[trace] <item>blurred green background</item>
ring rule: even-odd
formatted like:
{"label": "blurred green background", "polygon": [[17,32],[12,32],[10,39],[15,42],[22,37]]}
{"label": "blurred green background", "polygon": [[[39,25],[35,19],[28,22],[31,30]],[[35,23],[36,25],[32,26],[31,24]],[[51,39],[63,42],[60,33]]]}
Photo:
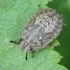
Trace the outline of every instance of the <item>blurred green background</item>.
{"label": "blurred green background", "polygon": [[59,38],[57,38],[60,43],[60,46],[54,49],[57,51],[65,58],[62,58],[61,62],[60,60],[60,64],[64,65],[66,67],[70,70],[70,0],[53,0],[53,2],[51,2],[47,5],[50,7],[55,9],[62,14],[64,22],[66,25],[67,26],[64,26],[62,31],[60,35],[57,37]]}

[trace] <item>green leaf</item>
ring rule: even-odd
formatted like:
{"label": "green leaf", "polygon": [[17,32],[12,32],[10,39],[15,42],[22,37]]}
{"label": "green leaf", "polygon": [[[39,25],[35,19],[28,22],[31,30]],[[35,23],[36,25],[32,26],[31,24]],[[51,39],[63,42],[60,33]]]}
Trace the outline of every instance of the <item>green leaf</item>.
{"label": "green leaf", "polygon": [[[19,46],[16,45],[9,42],[11,40],[18,40],[24,26],[28,20],[34,13],[38,11],[38,6],[40,3],[42,7],[46,7],[44,6],[47,5],[49,1],[50,0],[43,0],[45,1],[41,0],[2,0],[4,1],[0,2],[0,70],[66,70],[68,69],[63,66],[58,64],[61,59],[61,55],[57,52],[51,49],[45,48],[36,53],[35,52],[34,58],[31,58],[31,54],[29,51],[28,55],[28,59],[26,62],[25,57],[25,52],[21,51]],[[55,42],[54,46],[56,43],[56,45],[59,43]]]}
{"label": "green leaf", "polygon": [[51,44],[51,46],[55,47],[60,46],[60,42],[59,44],[58,40],[54,39],[50,44]]}

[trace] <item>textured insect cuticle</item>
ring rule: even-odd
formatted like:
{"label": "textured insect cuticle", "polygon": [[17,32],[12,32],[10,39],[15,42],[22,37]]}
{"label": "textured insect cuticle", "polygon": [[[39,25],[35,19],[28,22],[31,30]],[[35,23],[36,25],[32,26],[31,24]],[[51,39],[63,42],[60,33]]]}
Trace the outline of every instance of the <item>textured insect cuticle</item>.
{"label": "textured insect cuticle", "polygon": [[32,27],[29,27],[29,31],[31,28]]}
{"label": "textured insect cuticle", "polygon": [[35,43],[34,39],[33,42]]}
{"label": "textured insect cuticle", "polygon": [[37,12],[36,11],[36,15],[35,13],[31,18],[27,23],[27,24],[22,32],[21,38],[22,40],[23,38],[25,39],[20,42],[20,46],[24,49],[21,49],[24,51],[25,50],[27,53],[28,49],[29,51],[32,46],[33,50],[39,50],[46,46],[47,45],[55,39],[60,33],[62,29],[63,24],[63,20],[61,16],[55,9],[48,8],[46,9],[42,9]]}
{"label": "textured insect cuticle", "polygon": [[41,38],[43,37],[39,37],[39,40],[43,39]]}

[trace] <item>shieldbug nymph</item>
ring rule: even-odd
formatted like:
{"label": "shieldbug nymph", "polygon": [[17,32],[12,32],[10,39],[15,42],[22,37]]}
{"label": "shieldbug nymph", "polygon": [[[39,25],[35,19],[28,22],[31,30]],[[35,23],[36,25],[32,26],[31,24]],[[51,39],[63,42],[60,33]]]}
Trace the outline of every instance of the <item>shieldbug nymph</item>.
{"label": "shieldbug nymph", "polygon": [[61,15],[55,10],[51,8],[46,8],[48,9],[41,9],[33,15],[29,21],[27,23],[22,32],[19,42],[13,41],[9,41],[16,44],[19,44],[21,49],[26,52],[26,61],[27,59],[27,53],[30,49],[31,50],[34,52],[39,50],[45,47],[46,46],[47,48],[47,45],[55,39],[60,33],[62,29],[63,24],[63,20]]}

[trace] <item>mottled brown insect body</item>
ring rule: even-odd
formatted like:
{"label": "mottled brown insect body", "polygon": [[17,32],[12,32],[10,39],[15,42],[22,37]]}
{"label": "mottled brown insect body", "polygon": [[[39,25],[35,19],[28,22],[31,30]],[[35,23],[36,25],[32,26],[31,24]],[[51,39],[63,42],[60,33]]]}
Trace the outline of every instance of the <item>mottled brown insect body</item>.
{"label": "mottled brown insect body", "polygon": [[26,61],[27,59],[27,53],[30,49],[31,50],[34,52],[39,50],[45,47],[47,47],[47,45],[51,42],[59,35],[61,30],[62,30],[63,22],[62,16],[55,10],[50,8],[46,9],[42,9],[38,11],[38,12],[33,15],[24,28],[21,35],[19,42],[13,41],[9,41],[16,44],[19,44],[21,49],[21,50],[26,52]]}
{"label": "mottled brown insect body", "polygon": [[23,51],[28,52],[28,50],[32,49],[34,51],[38,51],[40,49],[44,48],[46,46],[56,38],[59,34],[62,29],[63,23],[63,21],[61,15],[59,13],[58,14],[56,10],[49,8],[48,9],[44,9],[40,10],[35,14],[33,15],[26,25],[22,32],[20,40],[21,39],[22,39],[19,43],[20,46]]}

